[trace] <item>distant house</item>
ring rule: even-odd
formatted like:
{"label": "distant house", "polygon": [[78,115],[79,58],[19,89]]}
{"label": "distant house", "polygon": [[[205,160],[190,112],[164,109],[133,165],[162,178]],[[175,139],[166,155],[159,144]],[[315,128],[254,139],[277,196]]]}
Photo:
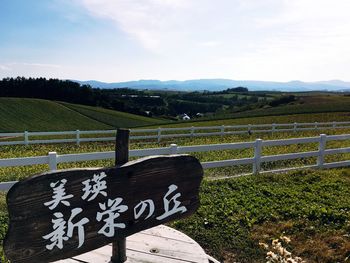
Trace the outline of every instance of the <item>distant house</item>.
{"label": "distant house", "polygon": [[182,120],[190,120],[191,118],[185,113],[181,115],[178,117]]}

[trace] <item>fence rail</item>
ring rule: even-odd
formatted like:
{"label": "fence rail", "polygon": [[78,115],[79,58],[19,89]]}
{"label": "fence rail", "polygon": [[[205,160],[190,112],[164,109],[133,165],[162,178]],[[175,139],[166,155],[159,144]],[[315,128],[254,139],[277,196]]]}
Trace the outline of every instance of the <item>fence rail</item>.
{"label": "fence rail", "polygon": [[[253,174],[257,174],[261,172],[280,172],[294,169],[313,168],[328,168],[350,166],[350,160],[329,163],[325,163],[325,156],[328,155],[344,153],[350,153],[350,147],[331,149],[326,149],[326,145],[327,141],[342,140],[350,140],[350,134],[342,135],[335,135],[329,136],[322,134],[316,137],[275,140],[265,140],[258,139],[251,142],[219,144],[192,146],[179,146],[173,143],[168,147],[145,149],[129,150],[129,157],[140,157],[154,155],[163,155],[180,154],[196,152],[202,152],[226,150],[246,149],[249,148],[254,149],[254,156],[250,158],[246,158],[225,160],[205,162],[201,163],[204,169],[251,164]],[[86,161],[96,160],[115,159],[115,151],[109,151],[107,152],[97,152],[59,155],[55,152],[49,152],[47,156],[30,157],[18,158],[0,159],[0,167],[24,166],[42,164],[48,164],[50,171],[57,170],[58,163],[64,163]],[[289,153],[285,154],[264,156],[262,154],[263,147],[288,145],[297,144],[305,144],[307,143],[318,143],[318,150],[316,151]],[[317,157],[317,163],[313,165],[266,171],[261,171],[261,163],[270,162],[285,160],[289,160],[301,158],[308,158],[311,157]],[[6,191],[16,182],[2,182],[0,185],[0,191]]]}
{"label": "fence rail", "polygon": [[[217,136],[252,133],[282,132],[286,132],[290,131],[294,132],[312,130],[319,130],[349,128],[350,130],[350,122],[333,122],[287,123],[275,124],[277,123],[267,124],[259,124],[208,126],[203,127],[197,126],[173,128],[139,129],[132,129],[130,140],[138,140],[153,139],[159,142],[163,139],[171,138],[186,137]],[[10,140],[1,140],[0,145],[20,145],[62,143],[75,143],[78,145],[82,142],[115,141],[115,130],[105,130],[83,131],[77,130],[75,131],[47,132],[32,132],[26,131],[19,133],[0,133],[0,137],[13,138]],[[37,136],[43,137],[48,136],[72,136],[68,138],[59,139],[55,138],[43,139],[32,139]],[[97,137],[91,138],[82,136],[91,135],[107,135],[111,135],[108,137]],[[170,133],[172,132],[185,132],[183,133]],[[11,140],[16,138],[20,138],[20,140]]]}

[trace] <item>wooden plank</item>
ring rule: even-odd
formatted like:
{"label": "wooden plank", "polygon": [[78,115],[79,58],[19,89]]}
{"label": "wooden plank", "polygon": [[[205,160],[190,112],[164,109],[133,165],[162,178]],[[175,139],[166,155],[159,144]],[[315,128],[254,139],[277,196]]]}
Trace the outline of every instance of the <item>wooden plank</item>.
{"label": "wooden plank", "polygon": [[22,166],[28,165],[43,164],[48,164],[48,156],[38,156],[36,157],[15,158],[1,159],[0,160],[0,167]]}
{"label": "wooden plank", "polygon": [[[180,261],[199,262],[207,262],[207,257],[205,253],[201,247],[193,240],[187,236],[180,232],[174,229],[164,226],[158,226],[158,227],[146,230],[128,238],[128,247],[133,249],[137,251],[142,251],[151,255],[156,254],[160,257],[169,258],[175,259]],[[156,253],[151,252],[155,248]],[[145,242],[143,241],[148,240]]]}
{"label": "wooden plank", "polygon": [[6,191],[10,189],[16,182],[17,184],[17,181],[10,181],[8,182],[1,182],[0,185],[0,191]]}
{"label": "wooden plank", "polygon": [[203,162],[202,165],[203,169],[215,168],[231,166],[238,165],[251,164],[253,163],[255,159],[253,158],[241,158],[243,159],[239,159],[225,160],[219,161]]}
{"label": "wooden plank", "polygon": [[341,154],[350,153],[350,147],[347,147],[345,148],[329,149],[324,151],[325,154],[328,155],[337,154]]}
{"label": "wooden plank", "polygon": [[[57,263],[85,263],[87,262],[79,261],[81,260],[71,259],[63,259],[65,260],[61,260],[54,262]],[[109,261],[105,261],[106,263]]]}
{"label": "wooden plank", "polygon": [[348,161],[343,161],[337,162],[327,163],[323,164],[322,168],[332,168],[343,167],[350,166],[350,161],[346,160]]}
{"label": "wooden plank", "polygon": [[261,162],[268,162],[285,160],[289,160],[301,158],[306,158],[318,156],[319,152],[320,151],[312,151],[308,152],[294,153],[287,154],[273,155],[269,156],[265,156],[261,157]]}
{"label": "wooden plank", "polygon": [[305,138],[294,138],[290,139],[274,140],[263,141],[263,146],[279,146],[286,145],[297,144],[312,143],[319,142],[320,137],[309,137]]}
{"label": "wooden plank", "polygon": [[[184,234],[167,226],[161,225],[156,227],[137,233],[127,238],[127,259],[126,263],[139,263],[143,262],[162,263],[166,262],[171,263],[189,262],[194,263],[208,263],[208,258],[205,252],[195,241]],[[80,255],[74,257],[75,260],[79,260],[79,262],[96,263],[108,262],[111,254],[111,245],[107,245],[93,251]],[[55,263],[70,263],[70,261],[63,260]]]}
{"label": "wooden plank", "polygon": [[[199,204],[198,192],[203,173],[202,167],[196,158],[184,155],[175,156],[160,156],[144,158],[121,166],[103,169],[77,169],[66,171],[59,171],[35,176],[18,183],[11,188],[7,196],[7,201],[10,219],[9,230],[4,242],[5,253],[10,260],[17,263],[45,262],[74,256],[102,246],[115,240],[163,223],[190,215],[198,208]],[[73,232],[63,243],[64,245],[60,248],[56,245],[51,248],[45,247],[53,244],[43,237],[53,233],[53,223],[58,218],[57,213],[61,213],[64,222],[75,224],[88,220],[84,225],[85,236],[83,239],[77,232],[81,227],[72,228]],[[117,227],[112,237],[106,236],[106,220],[97,220],[97,213],[102,213],[113,204],[108,204],[107,199],[116,202],[117,198],[122,198],[120,205],[127,206],[127,210],[119,213],[115,223],[125,223],[125,228]],[[82,182],[102,173],[106,174],[105,180],[108,187],[105,191],[107,196],[100,194],[92,201],[82,200],[83,192]],[[74,195],[69,200],[69,206],[61,203],[51,211],[45,204],[53,201],[53,192],[52,183],[61,182],[66,179],[65,190],[66,195]],[[149,206],[137,218],[135,210],[142,201],[152,200],[155,208],[152,214]],[[73,209],[84,209],[72,219]],[[173,213],[167,213],[174,207]]]}
{"label": "wooden plank", "polygon": [[255,142],[251,142],[236,143],[220,144],[201,145],[193,146],[182,146],[178,147],[178,152],[180,153],[199,152],[203,152],[221,150],[226,150],[241,149],[254,147]]}

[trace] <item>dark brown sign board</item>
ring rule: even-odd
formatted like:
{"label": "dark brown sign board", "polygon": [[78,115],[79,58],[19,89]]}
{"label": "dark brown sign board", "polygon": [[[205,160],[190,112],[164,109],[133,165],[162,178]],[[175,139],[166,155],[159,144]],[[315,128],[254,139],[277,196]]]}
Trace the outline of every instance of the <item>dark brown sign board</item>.
{"label": "dark brown sign board", "polygon": [[30,263],[49,262],[70,257],[87,252],[151,227],[188,216],[195,212],[199,205],[198,193],[203,174],[202,166],[196,158],[186,155],[174,155],[172,156],[158,156],[143,158],[117,167],[98,169],[76,169],[53,172],[37,175],[17,183],[8,191],[7,200],[10,220],[8,232],[4,242],[5,254],[12,263]]}

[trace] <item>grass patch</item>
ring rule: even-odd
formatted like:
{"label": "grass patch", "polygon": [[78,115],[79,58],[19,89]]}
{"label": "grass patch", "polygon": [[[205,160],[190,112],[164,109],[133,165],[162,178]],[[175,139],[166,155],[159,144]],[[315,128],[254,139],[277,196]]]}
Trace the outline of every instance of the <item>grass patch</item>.
{"label": "grass patch", "polygon": [[[343,262],[349,255],[350,241],[349,237],[350,225],[350,168],[319,171],[302,171],[283,174],[269,174],[214,181],[203,180],[200,193],[201,205],[198,211],[189,218],[172,223],[171,226],[186,233],[202,245],[208,253],[225,262],[264,262],[266,252],[259,247],[259,242],[269,243],[272,239],[277,238],[283,234],[291,237],[292,241],[288,249],[309,262]],[[7,214],[4,194],[0,194],[0,246],[7,229]],[[0,247],[0,258],[4,256]]]}
{"label": "grass patch", "polygon": [[272,239],[277,238],[284,234],[290,236],[292,240],[290,248],[293,254],[301,257],[309,262],[343,262],[349,255],[350,240],[348,235],[350,228],[350,169],[337,169],[325,171],[302,171],[285,174],[270,174],[215,181],[204,181],[201,190],[201,205],[196,214],[187,219],[173,223],[172,226],[186,233],[199,242],[208,252],[224,262],[264,262],[266,251],[259,247],[259,242],[266,242],[271,243]]}

